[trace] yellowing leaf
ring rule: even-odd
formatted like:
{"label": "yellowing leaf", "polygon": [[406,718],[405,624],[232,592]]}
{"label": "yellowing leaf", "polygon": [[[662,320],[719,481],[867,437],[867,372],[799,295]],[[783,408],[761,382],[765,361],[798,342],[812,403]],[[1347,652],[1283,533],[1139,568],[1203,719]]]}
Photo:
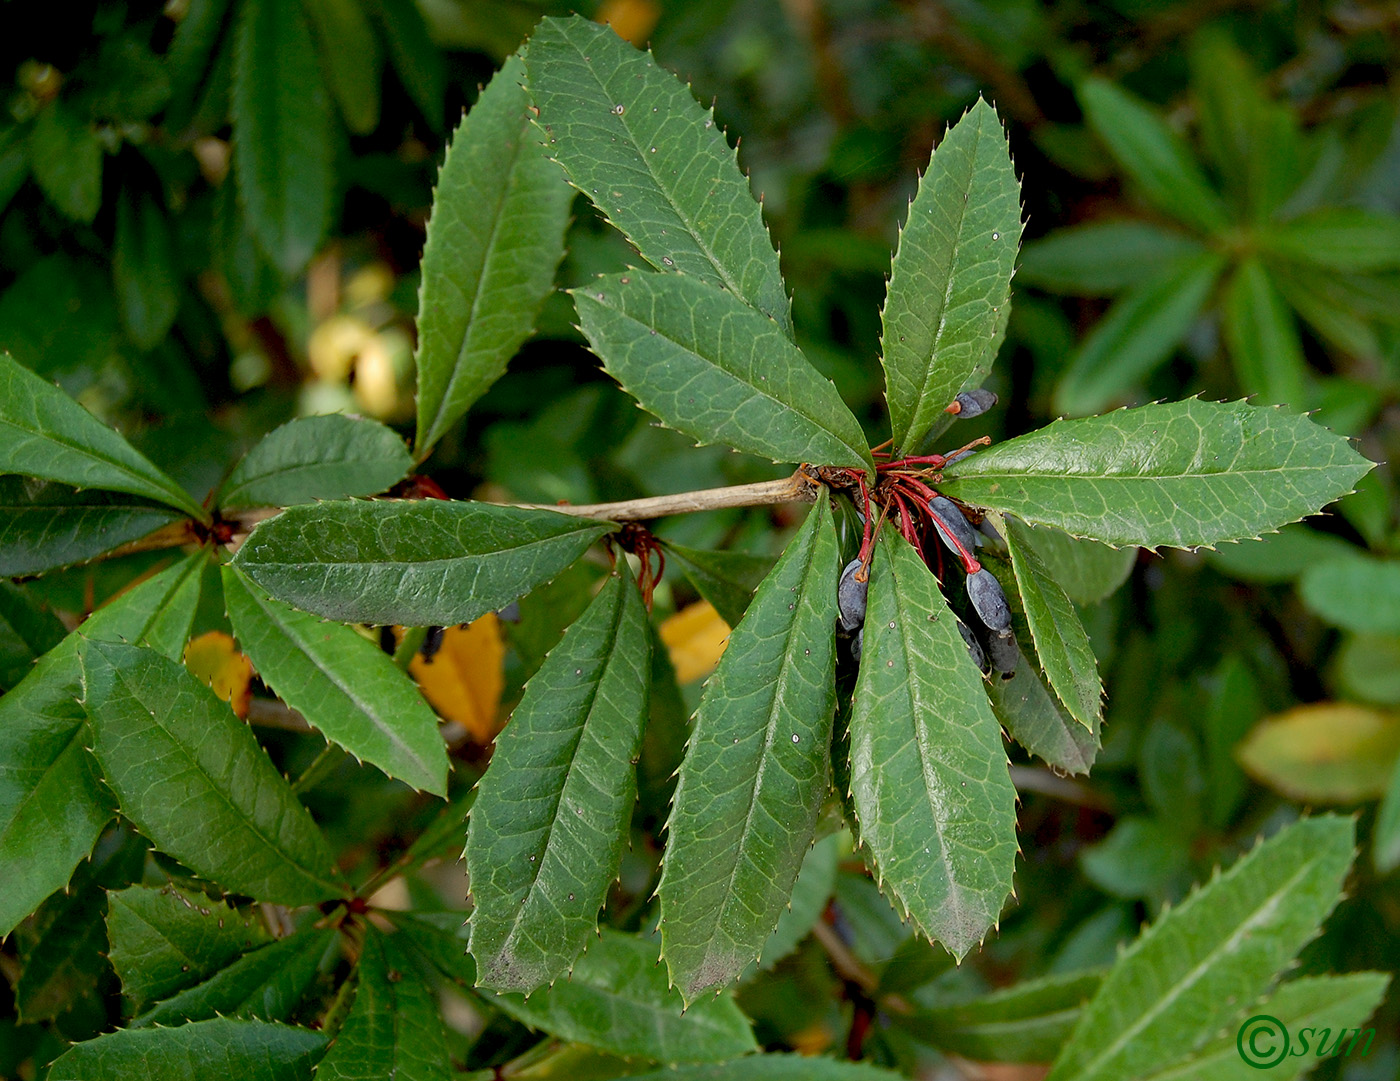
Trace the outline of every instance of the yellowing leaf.
{"label": "yellowing leaf", "polygon": [[441,646],[430,661],[417,654],[410,664],[410,673],[419,683],[425,696],[443,718],[462,724],[477,744],[486,745],[500,730],[499,708],[504,686],[503,667],[505,647],[498,617],[493,613],[487,613],[469,625],[446,628]]}
{"label": "yellowing leaf", "polygon": [[1326,702],[1302,706],[1259,723],[1238,747],[1235,754],[1248,774],[1293,799],[1332,803],[1350,803],[1382,796],[1400,751],[1400,717],[1349,703]]}
{"label": "yellowing leaf", "polygon": [[660,636],[668,651],[679,682],[685,684],[706,676],[715,668],[727,645],[730,629],[709,602],[701,601],[690,605],[663,621],[659,629]]}
{"label": "yellowing leaf", "polygon": [[658,21],[661,13],[660,7],[655,0],[603,0],[595,16],[595,21],[609,26],[620,37],[638,48],[645,48]]}
{"label": "yellowing leaf", "polygon": [[230,704],[235,714],[241,719],[247,719],[251,700],[252,664],[246,656],[237,650],[233,638],[221,631],[210,631],[190,641],[184,651],[184,663],[189,671],[212,689],[217,696]]}

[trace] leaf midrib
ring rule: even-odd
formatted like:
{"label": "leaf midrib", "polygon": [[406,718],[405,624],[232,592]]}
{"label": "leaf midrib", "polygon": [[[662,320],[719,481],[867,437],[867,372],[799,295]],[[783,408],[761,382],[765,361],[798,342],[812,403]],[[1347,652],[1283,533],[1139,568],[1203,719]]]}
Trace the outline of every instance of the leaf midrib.
{"label": "leaf midrib", "polygon": [[606,524],[594,519],[577,518],[586,528],[572,529],[546,537],[527,540],[515,545],[495,548],[485,551],[464,551],[455,555],[416,560],[383,558],[359,561],[319,562],[313,559],[277,561],[255,561],[252,566],[259,569],[320,567],[329,568],[345,567],[356,568],[406,568],[426,570],[451,567],[464,561],[489,559],[493,557],[518,554],[532,547],[576,536],[587,531],[586,527]]}
{"label": "leaf midrib", "polygon": [[[261,827],[239,807],[229,797],[180,739],[163,724],[158,714],[152,712],[151,717],[155,726],[176,750],[205,781],[208,788],[276,857],[303,877],[321,886],[329,887],[334,895],[343,894],[343,888],[296,862],[266,835]],[[116,679],[120,681],[132,699],[145,708],[146,704],[127,679],[125,671],[108,660]],[[263,753],[259,747],[258,753]]]}
{"label": "leaf midrib", "polygon": [[1080,1079],[1091,1077],[1104,1061],[1119,1053],[1122,1048],[1212,969],[1218,960],[1237,951],[1239,944],[1248,937],[1248,933],[1266,921],[1279,907],[1284,896],[1300,881],[1309,874],[1321,857],[1316,854],[1305,862],[1242,921],[1224,942],[1219,945],[1171,986],[1154,1004],[1088,1063],[1077,1070],[1076,1077]]}
{"label": "leaf midrib", "polygon": [[[627,121],[624,112],[619,118],[621,125],[643,165],[668,205],[683,224],[688,234],[731,292],[750,306],[756,308],[698,233],[691,219],[674,200],[672,192],[663,179],[659,177]],[[605,98],[611,99],[614,95],[593,66],[591,60],[569,35],[561,35],[566,44],[573,48]]]}

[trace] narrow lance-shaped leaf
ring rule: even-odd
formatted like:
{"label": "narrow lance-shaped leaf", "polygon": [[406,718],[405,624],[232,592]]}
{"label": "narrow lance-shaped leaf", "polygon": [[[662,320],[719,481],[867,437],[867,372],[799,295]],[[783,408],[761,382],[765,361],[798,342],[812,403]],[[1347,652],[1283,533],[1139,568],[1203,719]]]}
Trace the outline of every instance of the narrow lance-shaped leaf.
{"label": "narrow lance-shaped leaf", "polygon": [[1018,185],[996,110],[980,99],[937,146],[900,235],[884,305],[882,348],[895,449],[914,454],[949,421],[943,411],[960,391],[981,382],[979,374],[1001,307],[1009,302],[1009,289],[1022,228]]}
{"label": "narrow lance-shaped leaf", "polygon": [[170,506],[205,522],[210,516],[185,491],[111,429],[59,389],[17,363],[7,353],[0,351],[0,473],[18,473],[84,488],[97,488],[145,497]]}
{"label": "narrow lance-shaped leaf", "polygon": [[24,587],[0,580],[0,691],[10,690],[27,675],[37,659],[60,642],[68,631],[55,614],[31,597]]}
{"label": "narrow lance-shaped leaf", "polygon": [[943,943],[957,958],[966,954],[995,923],[1011,890],[1015,853],[1015,799],[999,728],[982,686],[982,679],[932,572],[895,530],[883,530],[872,567],[861,660],[851,721],[851,791],[864,845],[868,846],[881,887],[928,938]]}
{"label": "narrow lance-shaped leaf", "polygon": [[169,1028],[141,1030],[121,1029],[72,1046],[49,1067],[48,1081],[170,1081],[174,1078],[206,1077],[215,1074],[247,1081],[304,1081],[327,1041],[323,1034],[306,1029],[271,1023],[220,1018]]}
{"label": "narrow lance-shaped leaf", "polygon": [[1216,403],[1194,400],[1152,405],[1092,418],[1057,421],[1036,432],[1002,443],[947,467],[940,490],[967,503],[1012,513],[1032,525],[1046,525],[1114,545],[1192,547],[1257,536],[1315,511],[1343,495],[1374,466],[1341,438],[1305,417],[1242,402]]}
{"label": "narrow lance-shaped leaf", "polygon": [[182,520],[184,515],[170,507],[123,493],[94,490],[77,491],[70,486],[21,476],[0,476],[0,577],[35,575],[88,560]]}
{"label": "narrow lance-shaped leaf", "polygon": [[491,1003],[521,1022],[559,1037],[623,1056],[644,1057],[665,1063],[688,1062],[724,1062],[757,1049],[746,1018],[730,996],[710,997],[685,1007],[678,991],[668,987],[655,942],[606,929],[575,966],[568,981],[559,981],[526,999],[514,992],[494,997]]}
{"label": "narrow lance-shaped leaf", "polygon": [[1083,1008],[1076,1031],[1055,1062],[1049,1081],[1095,1081],[1139,1076],[1178,1062],[1207,1041],[1247,1002],[1264,988],[1311,937],[1339,899],[1342,881],[1352,859],[1354,823],[1349,819],[1327,816],[1304,820],[1285,828],[1155,921],[1117,961],[1094,998]]}
{"label": "narrow lance-shaped leaf", "polygon": [[1084,605],[1096,604],[1114,593],[1130,575],[1139,555],[1135,547],[1113,548],[1096,542],[1071,537],[1062,531],[1054,529],[1032,530],[1028,538],[1054,578],[1062,587],[1071,600]]}
{"label": "narrow lance-shaped leaf", "polygon": [[1050,685],[1072,715],[1087,729],[1096,731],[1101,713],[1102,687],[1092,646],[1072,602],[1053,577],[1033,546],[1029,529],[1017,519],[998,516],[1003,526],[1026,619],[1039,661]]}
{"label": "narrow lance-shaped leaf", "polygon": [[1087,296],[1110,296],[1166,269],[1183,257],[1201,252],[1201,244],[1184,233],[1144,221],[1128,219],[1096,221],[1061,229],[1024,246],[1016,273],[1017,283],[1035,285],[1053,292]]}
{"label": "narrow lance-shaped leaf", "polygon": [[803,462],[871,469],[872,464],[861,428],[830,381],[819,374],[773,322],[724,291],[694,277],[633,272],[598,279],[572,292],[584,333],[608,372],[649,411],[666,424],[704,444],[717,443],[782,462]]}
{"label": "narrow lance-shaped leaf", "polygon": [[112,815],[111,797],[99,784],[94,761],[85,748],[89,736],[83,726],[84,714],[77,700],[81,693],[76,655],[82,639],[145,641],[173,658],[183,649],[198,601],[201,572],[208,555],[201,552],[133,587],[85,621],[79,634],[70,635],[40,659],[25,678],[0,699],[0,880],[7,884],[0,892],[0,938],[56,890],[63,888],[79,862],[90,853],[97,837]]}
{"label": "narrow lance-shaped leaf", "polygon": [[124,191],[118,202],[112,269],[123,322],[133,341],[144,349],[154,348],[165,336],[175,319],[180,299],[178,273],[170,226],[164,210],[150,195]]}
{"label": "narrow lance-shaped leaf", "polygon": [[262,679],[280,698],[329,739],[359,759],[377,767],[387,775],[437,795],[446,794],[448,761],[436,716],[407,677],[384,652],[350,628],[303,613],[269,597],[265,591],[232,566],[222,567],[224,598],[235,635]]}
{"label": "narrow lance-shaped leaf", "polygon": [[284,507],[308,502],[378,494],[400,481],[412,467],[412,459],[398,434],[377,421],[334,414],[294,419],[268,433],[241,459],[219,489],[217,504],[223,508],[262,506]]}
{"label": "narrow lance-shaped leaf", "polygon": [[379,122],[382,57],[378,40],[361,0],[301,0],[316,32],[319,57],[347,128],[354,133],[362,135],[373,132]]}
{"label": "narrow lance-shaped leaf", "polygon": [[636,793],[635,760],[639,752],[648,701],[650,642],[645,605],[631,576],[614,574],[531,680],[498,743],[470,816],[465,852],[473,904],[469,940],[482,986],[529,992],[562,976],[590,943],[610,882],[616,877]]}
{"label": "narrow lance-shaped leaf", "polygon": [[1224,330],[1239,387],[1247,394],[1260,396],[1263,403],[1302,405],[1308,372],[1296,323],[1285,302],[1259,260],[1251,257],[1240,264],[1230,282],[1224,300]]}
{"label": "narrow lance-shaped leaf", "polygon": [[834,707],[836,593],[839,553],[828,500],[822,498],[759,589],[705,688],[674,795],[660,885],[662,951],[673,983],[689,1003],[708,988],[730,983],[758,957],[788,903],[829,785],[829,759]]}
{"label": "narrow lance-shaped leaf", "polygon": [[616,525],[542,510],[479,503],[428,501],[346,501],[294,507],[259,525],[240,549],[232,564],[279,600],[335,620],[386,625],[443,626],[469,622],[516,599],[565,568]]}
{"label": "narrow lance-shaped leaf", "polygon": [[221,1016],[253,1018],[272,1021],[286,1019],[297,1006],[316,977],[320,963],[336,939],[336,930],[312,926],[242,955],[201,982],[161,1002],[131,1021],[132,1028],[174,1025]]}
{"label": "narrow lance-shaped leaf", "polygon": [[532,329],[535,318],[552,285],[555,268],[563,254],[563,241],[573,194],[557,165],[551,164],[528,120],[529,98],[522,86],[526,67],[518,57],[510,57],[457,128],[440,172],[423,256],[418,321],[418,379],[416,452],[421,459],[458,418],[493,384]]}
{"label": "narrow lance-shaped leaf", "polygon": [[139,886],[108,893],[107,930],[110,960],[121,981],[123,995],[138,1008],[168,996],[217,972],[242,953],[265,943],[267,935],[263,922],[250,912],[233,909],[202,894],[187,893],[170,883],[158,890]]}
{"label": "narrow lance-shaped leaf", "polygon": [[[1240,1029],[1227,1028],[1224,1035],[1185,1061],[1140,1076],[1140,1081],[1254,1081],[1262,1075],[1273,1081],[1290,1081],[1336,1049],[1348,1059],[1353,1048],[1363,1058],[1376,1032],[1362,1028],[1383,997],[1391,978],[1386,973],[1358,972],[1344,975],[1303,977],[1281,984],[1271,995],[1244,1011],[1250,1015]],[[1279,1025],[1291,1035],[1285,1044]],[[1248,1057],[1240,1053],[1242,1045],[1248,1050]]]}
{"label": "narrow lance-shaped leaf", "polygon": [[317,1081],[358,1081],[368,1078],[395,1078],[404,1081],[448,1081],[452,1074],[438,1002],[432,988],[424,981],[397,941],[372,928],[367,932],[358,968],[358,980],[354,1002],[332,1048],[317,1067]]}
{"label": "narrow lance-shaped leaf", "polygon": [[93,751],[125,815],[159,848],[209,880],[258,899],[294,905],[313,903],[343,894],[326,839],[249,731],[217,696],[179,665],[146,648],[89,640],[79,652],[85,693],[84,704],[94,735]]}
{"label": "narrow lance-shaped leaf", "polygon": [[773,566],[773,560],[739,551],[713,551],[699,550],[672,543],[665,543],[665,549],[668,560],[674,560],[703,599],[709,601],[729,627],[736,627],[748,608],[755,590]]}
{"label": "narrow lance-shaped leaf", "polygon": [[1094,413],[1121,399],[1171,355],[1197,318],[1225,264],[1224,257],[1213,251],[1204,251],[1177,259],[1155,275],[1143,279],[1116,301],[1076,351],[1055,392],[1055,408],[1062,413],[1081,415]]}
{"label": "narrow lance-shaped leaf", "polygon": [[615,224],[657,271],[677,271],[723,288],[775,321],[784,335],[791,336],[789,305],[774,250],[757,204],[711,111],[701,109],[682,82],[655,62],[651,54],[636,51],[608,28],[576,16],[566,20],[546,18],[532,36],[526,58],[529,86],[550,151],[564,167],[573,183]]}
{"label": "narrow lance-shaped leaf", "polygon": [[298,273],[315,253],[329,224],[336,189],[333,107],[316,58],[316,46],[301,3],[278,0],[249,0],[240,7],[233,74],[234,172],[250,225],[262,249],[287,276]]}
{"label": "narrow lance-shaped leaf", "polygon": [[1311,564],[1302,572],[1298,585],[1300,596],[1307,607],[1328,623],[1357,632],[1400,636],[1400,560],[1379,560],[1351,548],[1339,558],[1324,559]]}
{"label": "narrow lance-shaped leaf", "polygon": [[1093,77],[1080,86],[1079,96],[1088,122],[1148,198],[1161,209],[1207,232],[1222,229],[1229,223],[1223,202],[1207,181],[1183,140],[1147,105],[1108,80]]}

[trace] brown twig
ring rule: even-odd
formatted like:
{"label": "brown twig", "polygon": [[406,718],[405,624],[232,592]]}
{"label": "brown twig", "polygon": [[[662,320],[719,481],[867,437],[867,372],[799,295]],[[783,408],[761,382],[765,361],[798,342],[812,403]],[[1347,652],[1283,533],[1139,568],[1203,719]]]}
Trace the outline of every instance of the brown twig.
{"label": "brown twig", "polygon": [[645,521],[669,515],[718,509],[774,505],[793,502],[815,502],[821,487],[800,469],[790,476],[779,480],[613,502],[581,505],[561,504],[506,504],[523,508],[549,510],[573,516],[620,522]]}

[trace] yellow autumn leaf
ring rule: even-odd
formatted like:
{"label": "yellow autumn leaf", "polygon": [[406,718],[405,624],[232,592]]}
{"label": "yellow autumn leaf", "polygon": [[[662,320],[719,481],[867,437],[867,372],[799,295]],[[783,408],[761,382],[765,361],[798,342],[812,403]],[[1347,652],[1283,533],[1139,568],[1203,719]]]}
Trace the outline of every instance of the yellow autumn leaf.
{"label": "yellow autumn leaf", "polygon": [[184,651],[184,663],[191,673],[211,688],[218,697],[230,704],[235,714],[242,720],[247,718],[251,701],[251,681],[253,670],[250,660],[236,648],[233,638],[221,631],[210,631],[191,640]]}
{"label": "yellow autumn leaf", "polygon": [[595,21],[610,26],[618,36],[639,48],[646,48],[651,34],[660,18],[661,9],[656,0],[603,0],[595,16]]}
{"label": "yellow autumn leaf", "polygon": [[730,628],[707,601],[699,601],[682,609],[662,622],[659,629],[660,637],[667,648],[679,683],[685,684],[706,676],[715,668],[728,642]]}
{"label": "yellow autumn leaf", "polygon": [[409,671],[418,682],[425,696],[443,718],[460,723],[478,745],[490,743],[502,726],[499,707],[504,687],[504,663],[505,646],[499,620],[494,613],[487,613],[468,626],[445,628],[441,645],[430,661],[419,654],[412,659]]}
{"label": "yellow autumn leaf", "polygon": [[1329,803],[1350,803],[1377,798],[1383,794],[1400,752],[1400,717],[1377,710],[1347,703],[1323,702],[1300,706],[1259,723],[1236,748],[1236,756],[1249,775],[1289,797],[1302,801]]}

